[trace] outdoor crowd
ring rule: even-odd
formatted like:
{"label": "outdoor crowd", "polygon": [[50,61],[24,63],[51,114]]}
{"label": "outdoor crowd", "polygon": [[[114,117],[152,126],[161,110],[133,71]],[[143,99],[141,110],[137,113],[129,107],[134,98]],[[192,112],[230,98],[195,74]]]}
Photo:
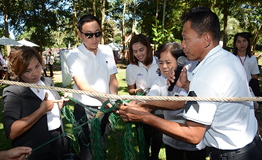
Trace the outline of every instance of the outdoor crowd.
{"label": "outdoor crowd", "polygon": [[[174,42],[169,42],[162,44],[158,47],[156,57],[152,53],[152,49],[146,36],[139,34],[132,37],[129,46],[129,64],[126,69],[126,79],[129,95],[160,96],[222,97],[244,97],[261,96],[258,81],[259,70],[257,60],[251,53],[250,42],[250,33],[237,33],[234,38],[234,49],[233,53],[226,51],[219,45],[220,35],[220,25],[217,15],[208,8],[204,7],[197,7],[182,15],[183,28],[182,35],[183,39],[181,44]],[[119,110],[115,111],[126,122],[135,122],[137,129],[142,126],[146,144],[147,157],[151,160],[157,160],[160,148],[164,143],[167,160],[183,160],[185,155],[187,160],[205,160],[208,155],[213,160],[262,160],[262,142],[258,130],[258,124],[255,114],[254,101],[234,102],[192,101],[132,101],[126,104],[118,106]],[[10,86],[5,88],[3,92],[4,104],[4,128],[7,138],[12,140],[13,149],[0,152],[0,159],[21,159],[27,157],[28,159],[47,160],[77,159],[86,160],[93,159],[89,144],[90,124],[83,124],[82,117],[86,117],[87,121],[93,118],[94,114],[76,102],[74,109],[74,118],[82,127],[83,132],[77,138],[80,148],[80,154],[69,158],[64,156],[63,137],[54,139],[64,133],[60,110],[68,99],[64,97],[60,98],[59,94],[55,91],[17,86]],[[107,46],[99,44],[102,33],[100,21],[94,15],[83,15],[78,22],[78,35],[83,42],[79,47],[69,51],[66,60],[70,74],[75,83],[73,89],[94,92],[112,94],[118,94],[117,68],[114,59],[112,49]],[[8,69],[11,78],[22,82],[50,86],[54,85],[53,81],[46,76],[41,75],[44,62],[40,54],[32,48],[23,46],[12,50],[9,58]],[[98,111],[105,99],[95,98],[80,94],[73,94],[73,98],[94,111]],[[104,152],[106,152],[108,135],[110,131],[108,113],[100,117],[102,141]],[[32,152],[32,150],[46,143],[52,139],[53,141]]]}

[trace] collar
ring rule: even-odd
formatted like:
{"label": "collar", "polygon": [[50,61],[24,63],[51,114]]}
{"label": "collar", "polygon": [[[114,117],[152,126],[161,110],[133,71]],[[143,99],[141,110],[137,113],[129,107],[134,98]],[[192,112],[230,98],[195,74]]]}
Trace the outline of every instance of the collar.
{"label": "collar", "polygon": [[[36,95],[42,100],[45,98],[45,92],[47,92],[43,89],[30,88],[35,94]],[[43,81],[42,83],[41,79],[38,83],[35,84],[39,85],[45,85]]]}
{"label": "collar", "polygon": [[200,67],[211,57],[215,55],[217,55],[215,54],[222,50],[224,49],[219,45],[217,45],[217,46],[210,50],[206,56],[204,58],[196,67],[192,72],[194,73],[197,72],[198,68],[202,68]]}
{"label": "collar", "polygon": [[[153,61],[149,68],[154,65],[158,63],[157,61],[157,57],[153,56]],[[138,66],[141,67],[147,68],[142,62],[138,61]]]}
{"label": "collar", "polygon": [[[84,43],[83,43],[77,48],[81,51],[80,52],[85,54],[94,55],[95,56],[94,52],[90,51],[85,47]],[[97,54],[96,54],[97,56],[100,51],[100,43],[98,46]]]}

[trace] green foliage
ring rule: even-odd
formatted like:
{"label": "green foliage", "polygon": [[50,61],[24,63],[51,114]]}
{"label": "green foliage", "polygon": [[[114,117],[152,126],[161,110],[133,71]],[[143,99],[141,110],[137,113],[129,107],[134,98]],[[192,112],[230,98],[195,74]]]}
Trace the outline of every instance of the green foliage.
{"label": "green foliage", "polygon": [[122,40],[121,34],[119,33],[120,34],[116,34],[114,38],[114,41],[113,42],[120,44]]}
{"label": "green foliage", "polygon": [[0,36],[1,38],[4,34],[5,36],[5,29],[4,31],[1,27],[0,29]]}
{"label": "green foliage", "polygon": [[175,41],[174,34],[173,36],[172,30],[176,28],[176,26],[174,26],[169,30],[165,29],[162,25],[158,25],[159,23],[158,19],[156,22],[156,26],[155,24],[152,24],[152,28],[154,37],[153,38],[154,44],[162,44],[166,42],[171,42]]}

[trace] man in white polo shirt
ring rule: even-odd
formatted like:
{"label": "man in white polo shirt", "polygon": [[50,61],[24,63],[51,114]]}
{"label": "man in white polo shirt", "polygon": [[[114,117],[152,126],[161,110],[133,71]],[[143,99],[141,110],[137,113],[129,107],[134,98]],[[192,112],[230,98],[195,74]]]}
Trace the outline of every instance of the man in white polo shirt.
{"label": "man in white polo shirt", "polygon": [[[101,38],[102,31],[100,22],[95,16],[91,15],[85,15],[80,18],[78,25],[78,35],[82,41],[82,44],[77,48],[69,52],[66,59],[66,62],[69,68],[69,71],[75,82],[73,88],[86,91],[116,94],[118,93],[118,82],[115,75],[117,73],[117,69],[114,61],[113,52],[111,48],[103,45],[99,45]],[[89,128],[87,124],[82,126],[84,133],[82,132],[78,140],[80,144],[80,154],[81,160],[86,160],[91,158],[89,151],[90,142],[89,135]],[[73,97],[80,102],[93,110],[98,111],[102,105],[101,100],[85,95],[78,94],[74,94]],[[75,120],[84,123],[80,119],[87,117],[87,121],[93,118],[94,113],[90,112],[89,110],[85,109],[79,104],[75,104],[74,112]],[[107,137],[109,133],[108,119],[108,115],[106,114],[101,117],[101,127],[102,143],[105,150],[106,146]]]}
{"label": "man in white polo shirt", "polygon": [[[204,143],[211,148],[209,154],[212,160],[262,160],[261,149],[262,151],[261,140],[257,133],[257,121],[254,114],[254,107],[252,102],[201,102],[189,101],[185,104],[184,117],[187,119],[186,124],[180,124],[162,119],[151,114],[141,106],[146,106],[146,104],[138,105],[127,104],[127,106],[121,106],[119,112],[124,121],[140,121],[157,128],[167,135],[177,139],[188,143],[197,144],[203,139]],[[184,15],[183,20],[184,25],[182,34],[183,40],[181,45],[186,55],[189,60],[197,60],[201,63],[193,70],[191,82],[187,80],[185,66],[176,85],[183,88],[189,92],[188,96],[207,97],[251,97],[247,81],[245,77],[245,71],[238,59],[233,55],[223,49],[219,46],[220,32],[220,26],[218,18],[210,9],[203,7],[192,8],[188,13]],[[173,109],[181,107],[175,101],[173,106],[165,105],[160,106],[158,102],[151,103],[150,107],[158,104],[157,108],[168,109]]]}

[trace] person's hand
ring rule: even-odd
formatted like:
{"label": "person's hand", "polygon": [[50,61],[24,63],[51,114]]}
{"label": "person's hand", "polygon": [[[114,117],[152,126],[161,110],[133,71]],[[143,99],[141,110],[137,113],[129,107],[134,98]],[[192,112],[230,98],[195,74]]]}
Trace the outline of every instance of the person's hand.
{"label": "person's hand", "polygon": [[143,116],[145,116],[151,113],[149,112],[144,108],[139,106],[139,105],[129,103],[125,105],[121,105],[117,106],[119,107],[119,112],[120,116],[123,120],[123,121],[127,122],[131,121],[138,122],[142,122],[143,118]]}
{"label": "person's hand", "polygon": [[73,97],[72,93],[66,92],[65,92],[63,97],[67,98],[68,97]]}
{"label": "person's hand", "polygon": [[175,67],[171,67],[173,68],[168,68],[165,70],[169,72],[164,72],[163,74],[168,80],[167,81],[167,85],[170,86],[172,82],[173,83],[174,82],[176,78],[175,75]]}
{"label": "person's hand", "polygon": [[32,150],[30,147],[17,147],[10,149],[6,151],[2,151],[5,152],[4,157],[1,156],[0,159],[7,160],[18,160],[27,159],[30,154],[31,154]]}
{"label": "person's hand", "polygon": [[45,113],[52,110],[54,105],[54,103],[61,103],[64,101],[62,100],[48,100],[48,93],[45,93],[45,97],[41,104],[40,105],[40,110],[41,108],[44,112]]}
{"label": "person's hand", "polygon": [[[61,109],[64,107],[65,102],[67,102],[71,100],[69,98],[67,98],[68,97],[68,95],[66,95],[61,97],[60,102],[58,102],[59,103],[59,107]],[[66,96],[66,97],[65,97]]]}
{"label": "person's hand", "polygon": [[139,101],[137,100],[133,100],[131,101],[127,104],[134,105],[139,103]]}
{"label": "person's hand", "polygon": [[139,93],[139,95],[144,93],[144,90],[140,88],[136,88],[138,89],[135,89],[135,95],[138,95]]}
{"label": "person's hand", "polygon": [[187,70],[185,66],[184,66],[182,71],[179,77],[179,78],[176,83],[177,86],[182,88],[186,90],[187,91],[189,91],[189,87],[190,81],[188,81],[187,74]]}

